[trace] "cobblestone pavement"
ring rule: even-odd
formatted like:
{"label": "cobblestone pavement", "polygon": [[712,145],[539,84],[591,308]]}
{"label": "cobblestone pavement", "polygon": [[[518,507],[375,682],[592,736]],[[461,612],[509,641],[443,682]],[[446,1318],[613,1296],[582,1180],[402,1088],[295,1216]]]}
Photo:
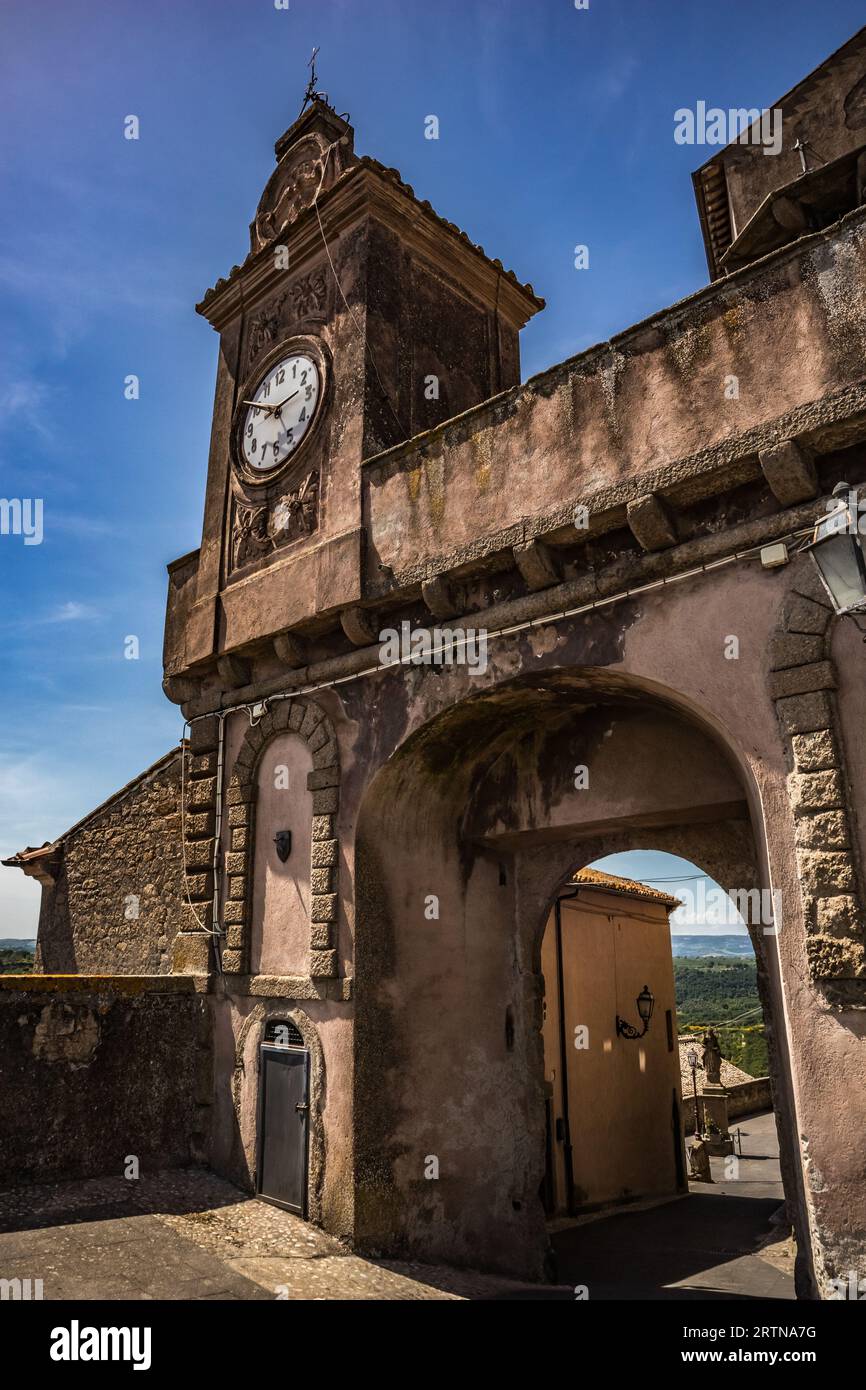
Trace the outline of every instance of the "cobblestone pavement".
{"label": "cobblestone pavement", "polygon": [[399,1262],[373,1262],[354,1255],[340,1242],[288,1212],[252,1198],[207,1171],[191,1169],[162,1172],[135,1182],[112,1178],[0,1190],[0,1279],[42,1279],[44,1299],[134,1299],[445,1300],[571,1297],[569,1290],[526,1285],[473,1272]]}
{"label": "cobblestone pavement", "polygon": [[287,1212],[249,1196],[217,1176],[199,1169],[165,1171],[133,1182],[112,1178],[0,1190],[0,1279],[42,1279],[44,1299],[534,1300],[573,1299],[575,1286],[586,1286],[590,1299],[793,1298],[793,1247],[788,1231],[772,1222],[782,1200],[774,1122],[770,1113],[738,1122],[743,1131],[743,1156],[735,1179],[726,1177],[723,1160],[712,1159],[713,1186],[692,1184],[690,1197],[554,1224],[552,1232],[560,1285],[527,1285],[466,1270],[359,1258],[336,1239]]}

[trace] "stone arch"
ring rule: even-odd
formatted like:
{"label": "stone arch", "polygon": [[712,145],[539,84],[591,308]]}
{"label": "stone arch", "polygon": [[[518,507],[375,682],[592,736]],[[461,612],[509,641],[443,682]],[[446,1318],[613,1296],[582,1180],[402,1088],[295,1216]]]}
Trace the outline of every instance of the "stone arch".
{"label": "stone arch", "polygon": [[[493,688],[443,708],[412,730],[364,790],[356,829],[355,1214],[358,1245],[413,1259],[421,1248],[443,1260],[485,1263],[540,1278],[547,1241],[538,1190],[543,1173],[540,942],[556,883],[603,852],[644,837],[657,847],[664,824],[698,836],[691,823],[707,825],[703,841],[720,873],[727,857],[734,885],[766,886],[769,878],[763,804],[748,757],[721,721],[669,687],[597,668],[563,668],[500,680]],[[775,1056],[788,1174],[785,1184],[805,1250],[808,1237],[787,1044],[781,1024]],[[600,771],[591,812],[565,800],[575,759]],[[665,758],[667,724],[684,737],[688,754]],[[424,1182],[423,1159],[432,1153],[440,1157],[443,1182]],[[437,894],[436,922],[425,921],[422,904],[428,891]],[[430,1067],[430,1038],[448,1058],[448,1068]],[[711,846],[713,830],[734,818],[724,843]],[[652,752],[638,756],[645,727]],[[672,776],[658,779],[657,768],[670,767]]]}
{"label": "stone arch", "polygon": [[828,598],[805,556],[799,559],[793,587],[785,599],[771,649],[770,693],[780,722],[788,766],[788,791],[794,823],[794,836],[806,935],[806,952],[812,977],[826,991],[846,996],[853,986],[843,981],[861,980],[866,969],[862,924],[866,918],[863,872],[852,831],[851,798],[842,751],[836,694],[837,679],[830,653],[833,611]]}
{"label": "stone arch", "polygon": [[224,973],[244,974],[249,972],[257,778],[258,767],[266,747],[279,733],[294,733],[306,743],[314,763],[306,781],[313,798],[310,888],[310,974],[312,978],[334,978],[337,974],[336,934],[338,915],[339,844],[337,823],[340,791],[339,750],[331,720],[316,702],[299,697],[276,702],[260,721],[247,730],[234,765],[226,796],[230,843],[226,859],[227,893],[225,906],[226,946],[223,956]]}
{"label": "stone arch", "polygon": [[324,1187],[326,1152],[322,1114],[325,1096],[325,1070],[324,1055],[317,1028],[306,1012],[295,1004],[276,1000],[256,1004],[244,1020],[236,1040],[231,1089],[237,1128],[243,1153],[244,1175],[251,1189],[255,1186],[258,1135],[257,1125],[259,1074],[259,1046],[268,1023],[274,1020],[289,1020],[298,1028],[310,1057],[308,1182],[308,1219],[315,1224],[322,1225],[322,1195]]}

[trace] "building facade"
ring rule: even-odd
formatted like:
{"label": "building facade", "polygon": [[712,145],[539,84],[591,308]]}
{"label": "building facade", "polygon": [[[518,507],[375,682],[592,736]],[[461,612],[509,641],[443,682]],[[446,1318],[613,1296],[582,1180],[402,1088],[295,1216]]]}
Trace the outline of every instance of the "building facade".
{"label": "building facade", "polygon": [[[542,1004],[547,1146],[544,1203],[548,1215],[574,1215],[615,1204],[674,1196],[687,1190],[676,1022],[676,1003],[669,918],[679,901],[644,884],[589,868],[581,870],[563,891],[548,920],[540,948],[545,997]],[[636,1002],[645,989],[652,998],[652,1011],[644,1028]]]}
{"label": "building facade", "polygon": [[[711,282],[686,300],[521,384],[518,332],[543,301],[375,160],[355,154],[351,127],[317,99],[276,144],[276,166],[252,222],[250,252],[197,306],[219,335],[217,377],[201,546],[169,567],[164,687],[189,724],[177,761],[177,815],[158,822],[170,863],[181,848],[182,892],[168,873],[148,895],[123,854],[83,904],[60,885],[82,831],[13,861],[47,883],[39,946],[46,971],[64,939],[87,971],[183,981],[207,1006],[213,1084],[197,1091],[196,1154],[242,1185],[262,1188],[262,1156],[279,1132],[293,1186],[271,1194],[365,1250],[540,1275],[544,1268],[545,1085],[541,948],[552,903],[576,870],[613,851],[652,847],[685,855],[727,888],[761,892],[776,908],[750,922],[766,1014],[786,1192],[799,1243],[799,1292],[821,1297],[834,1277],[862,1268],[866,1241],[864,863],[866,832],[863,647],[853,623],[838,620],[797,543],[840,480],[866,481],[866,37],[862,32],[779,102],[780,153],[739,141],[718,152],[695,176]],[[139,897],[138,936],[110,925],[130,895]],[[135,816],[147,779],[115,808]],[[88,852],[97,862],[106,844],[90,822]],[[761,548],[786,543],[768,568]]]}

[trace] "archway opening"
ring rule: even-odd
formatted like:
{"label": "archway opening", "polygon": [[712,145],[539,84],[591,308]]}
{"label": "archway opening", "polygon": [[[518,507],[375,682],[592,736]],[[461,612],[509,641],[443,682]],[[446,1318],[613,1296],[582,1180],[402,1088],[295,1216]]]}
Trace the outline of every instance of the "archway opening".
{"label": "archway opening", "polygon": [[[550,1242],[542,1199],[546,1168],[543,937],[553,904],[574,872],[618,852],[649,849],[682,855],[726,888],[762,889],[762,827],[747,763],[722,731],[664,691],[585,669],[523,677],[448,708],[415,731],[375,776],[362,803],[357,826],[355,1091],[356,1235],[359,1247],[406,1257],[473,1265],[536,1278],[551,1274]],[[782,1026],[778,1027],[771,1061],[787,1158],[786,1182],[800,1216],[788,1063]],[[642,980],[620,1012],[632,1022]],[[674,1163],[669,1093],[667,1154]],[[774,985],[769,950],[767,982]]]}
{"label": "archway opening", "polygon": [[[793,1297],[794,1247],[786,1209],[769,1062],[771,1007],[761,939],[775,932],[774,903],[755,889],[724,889],[689,859],[648,848],[606,855],[576,872],[557,893],[542,938],[545,1173],[541,1189],[559,1279],[591,1290],[593,1297],[623,1297],[623,1284],[646,1297]],[[625,1254],[631,1242],[644,1251],[636,1270]],[[614,1252],[622,1258],[612,1278]]]}

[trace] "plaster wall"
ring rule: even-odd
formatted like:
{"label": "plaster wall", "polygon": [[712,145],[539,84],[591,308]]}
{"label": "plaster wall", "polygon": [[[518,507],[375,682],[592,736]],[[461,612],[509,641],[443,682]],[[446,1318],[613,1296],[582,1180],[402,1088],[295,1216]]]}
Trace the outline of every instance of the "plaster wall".
{"label": "plaster wall", "polygon": [[[356,1108],[359,1239],[503,1266],[519,1249],[528,1266],[544,1242],[535,1195],[541,1175],[542,1062],[536,1044],[541,1016],[533,942],[555,889],[579,863],[593,861],[619,821],[618,838],[657,835],[682,823],[683,796],[668,826],[643,826],[649,775],[691,787],[691,805],[704,808],[734,770],[754,834],[755,864],[744,884],[724,873],[724,886],[778,888],[783,906],[775,929],[755,930],[773,1039],[773,1083],[790,1202],[801,1245],[800,1287],[808,1292],[810,1249],[815,1248],[818,1283],[825,1287],[840,1260],[857,1260],[863,1244],[862,1166],[857,1137],[866,1123],[866,1101],[857,1077],[866,1061],[861,1014],[828,1006],[810,976],[788,783],[788,753],[768,687],[771,644],[785,597],[805,580],[801,562],[775,573],[746,562],[597,614],[536,629],[496,646],[486,676],[419,670],[371,678],[364,693],[383,713],[371,768],[385,765],[389,746],[401,750],[369,788],[358,824]],[[605,834],[575,841],[547,838],[539,808],[555,816],[563,778],[575,765],[567,736],[560,757],[513,758],[520,737],[562,729],[565,705],[616,699],[663,704],[683,725],[681,750],[669,740],[661,761],[639,715],[614,727],[632,730],[630,753],[618,760],[620,804],[607,799],[617,780],[600,778]],[[425,1183],[421,1175],[424,1154],[450,1153],[445,1182]],[[373,1094],[364,1059],[368,1043],[387,1080],[385,1095]],[[721,750],[717,762],[693,753],[694,727]],[[429,1038],[448,1053],[447,1075],[429,1067]],[[491,772],[505,754],[523,769],[516,781]],[[506,1056],[504,1016],[513,1007],[514,1052]],[[439,921],[424,920],[426,894],[439,897]],[[734,835],[731,865],[749,865]],[[351,685],[343,693],[350,719],[358,713]],[[725,657],[731,635],[740,638],[737,657]],[[483,961],[486,988],[481,989],[474,961]],[[368,755],[360,734],[356,757]]]}
{"label": "plaster wall", "polygon": [[[312,814],[312,794],[307,788],[307,775],[312,769],[312,755],[304,742],[295,734],[283,734],[269,742],[258,768],[257,822],[259,829],[255,839],[250,958],[250,967],[253,974],[304,975],[309,972],[310,929],[310,857]],[[292,838],[290,855],[284,864],[279,860],[273,836],[280,830],[288,830]]]}
{"label": "plaster wall", "polygon": [[[606,344],[571,359],[422,440],[410,443],[364,465],[364,511],[369,533],[369,570],[388,565],[399,577],[417,569],[420,561],[478,546],[478,539],[557,506],[564,499],[589,498],[617,485],[642,479],[638,493],[672,483],[672,461],[681,461],[686,479],[699,473],[699,454],[862,378],[866,333],[865,269],[866,214],[861,209],[823,240],[806,239],[759,268],[734,275]],[[734,375],[739,385],[736,399],[726,396],[725,383]],[[754,459],[745,476],[761,476]]]}
{"label": "plaster wall", "polygon": [[214,1169],[248,1191],[256,1190],[259,1080],[259,1049],[268,1019],[290,1019],[299,1026],[311,1053],[309,1218],[341,1237],[352,1236],[353,1204],[351,1121],[352,1091],[352,1006],[317,1000],[299,1002],[289,997],[252,997],[237,993],[211,997],[215,1056],[214,1075],[214,1103],[209,1162]]}

